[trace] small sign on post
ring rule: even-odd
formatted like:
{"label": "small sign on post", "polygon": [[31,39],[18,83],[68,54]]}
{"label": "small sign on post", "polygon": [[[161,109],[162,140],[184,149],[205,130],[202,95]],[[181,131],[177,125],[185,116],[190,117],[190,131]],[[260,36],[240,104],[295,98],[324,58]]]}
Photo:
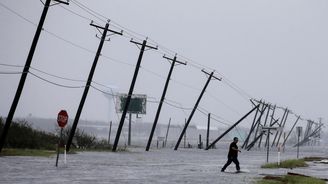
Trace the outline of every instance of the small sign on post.
{"label": "small sign on post", "polygon": [[64,128],[66,126],[68,119],[68,115],[66,111],[65,110],[61,110],[58,114],[57,118],[57,122],[59,126],[59,127]]}
{"label": "small sign on post", "polygon": [[[67,110],[62,110],[58,113],[57,120],[58,126],[61,128],[59,141],[58,144],[57,148],[57,152],[56,167],[58,166],[59,153],[60,143],[62,139],[62,135],[63,129],[67,124],[68,119],[68,115],[66,111]],[[65,161],[66,159],[66,154],[65,156]]]}

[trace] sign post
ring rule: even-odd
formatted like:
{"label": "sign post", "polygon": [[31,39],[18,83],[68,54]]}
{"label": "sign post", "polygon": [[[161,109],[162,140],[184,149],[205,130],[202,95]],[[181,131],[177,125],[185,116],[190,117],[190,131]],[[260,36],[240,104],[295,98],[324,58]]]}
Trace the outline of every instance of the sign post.
{"label": "sign post", "polygon": [[[60,144],[62,139],[62,135],[63,129],[66,125],[68,120],[68,115],[66,111],[65,110],[61,110],[58,114],[57,118],[57,122],[60,128],[61,128],[59,142],[58,141],[57,151],[56,166],[56,167],[58,166],[59,152]],[[65,162],[66,160],[66,154],[65,156]]]}
{"label": "sign post", "polygon": [[267,147],[267,157],[266,161],[268,164],[269,160],[269,148],[270,134],[270,130],[274,130],[281,131],[281,128],[279,127],[262,127],[262,131],[267,131],[267,144],[268,142]]}

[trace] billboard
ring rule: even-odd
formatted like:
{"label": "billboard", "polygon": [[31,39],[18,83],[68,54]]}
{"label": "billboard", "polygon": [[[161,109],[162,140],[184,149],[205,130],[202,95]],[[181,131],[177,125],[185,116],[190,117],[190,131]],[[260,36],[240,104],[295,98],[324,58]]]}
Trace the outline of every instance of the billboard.
{"label": "billboard", "polygon": [[[143,94],[133,94],[127,111],[128,113],[137,114],[146,114],[146,108],[147,96]],[[128,94],[118,94],[116,97],[116,108],[115,108],[117,113],[122,113],[124,109]]]}

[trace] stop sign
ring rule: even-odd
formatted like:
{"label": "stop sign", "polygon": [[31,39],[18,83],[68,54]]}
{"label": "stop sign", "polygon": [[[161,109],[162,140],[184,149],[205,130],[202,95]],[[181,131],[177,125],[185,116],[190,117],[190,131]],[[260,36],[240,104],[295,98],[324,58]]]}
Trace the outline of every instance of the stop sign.
{"label": "stop sign", "polygon": [[59,126],[59,127],[64,128],[66,126],[68,119],[68,115],[66,111],[65,110],[61,110],[58,114],[57,118],[57,122]]}

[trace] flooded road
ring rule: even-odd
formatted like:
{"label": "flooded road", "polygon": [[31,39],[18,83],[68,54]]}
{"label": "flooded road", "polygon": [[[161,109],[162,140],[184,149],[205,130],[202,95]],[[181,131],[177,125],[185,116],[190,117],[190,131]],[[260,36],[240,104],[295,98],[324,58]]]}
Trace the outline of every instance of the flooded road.
{"label": "flooded road", "polygon": [[[149,152],[145,152],[143,148],[129,148],[129,152],[82,152],[75,154],[67,155],[67,166],[63,162],[63,155],[60,155],[59,167],[55,168],[55,156],[47,158],[39,157],[0,157],[0,183],[7,184],[42,184],[59,183],[86,184],[90,183],[94,184],[117,183],[129,184],[162,183],[188,183],[192,184],[207,183],[216,183],[233,184],[252,183],[265,174],[285,174],[288,172],[294,172],[323,178],[327,178],[328,174],[328,164],[323,164],[309,163],[310,167],[305,168],[287,169],[261,169],[260,166],[266,162],[266,150],[243,151],[239,156],[241,167],[246,173],[234,174],[235,168],[234,163],[228,167],[225,173],[219,171],[226,161],[227,150],[225,145],[219,145],[219,149],[208,150],[208,151],[196,149],[180,149],[176,151],[169,149],[154,149]],[[328,149],[321,147],[301,147],[300,157],[311,156],[328,156]],[[281,160],[296,158],[296,148],[286,148],[284,153],[281,153]],[[270,150],[270,162],[277,162],[277,150]]]}

